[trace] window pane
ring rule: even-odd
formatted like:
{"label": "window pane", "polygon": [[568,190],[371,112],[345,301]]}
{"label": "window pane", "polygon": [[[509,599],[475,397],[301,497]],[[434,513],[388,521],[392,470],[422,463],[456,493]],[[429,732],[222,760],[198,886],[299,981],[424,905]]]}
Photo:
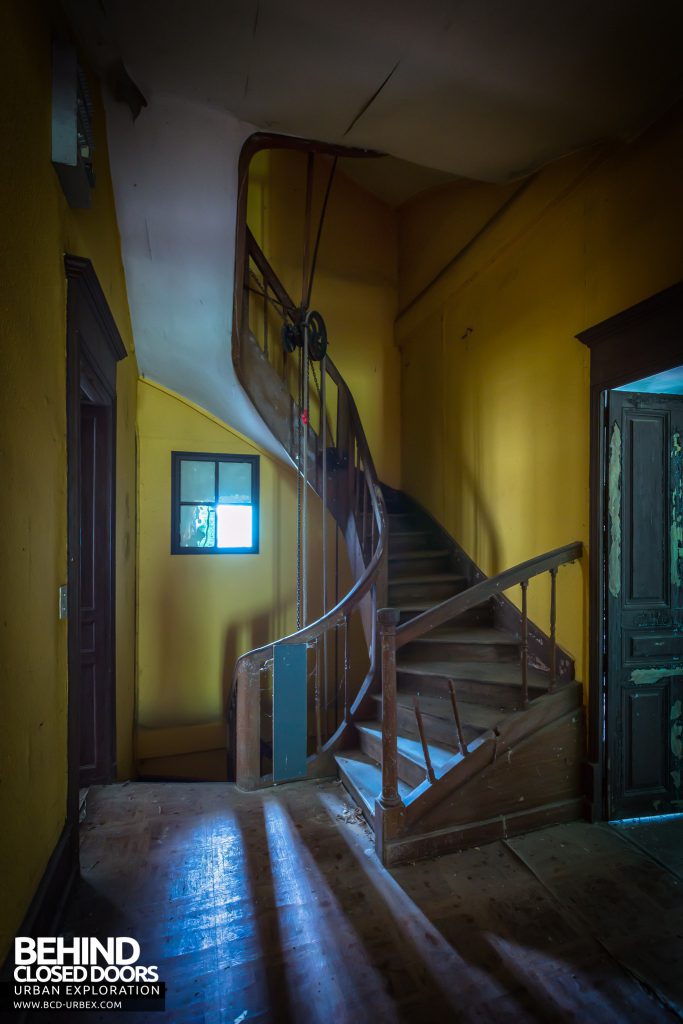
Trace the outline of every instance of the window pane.
{"label": "window pane", "polygon": [[245,462],[220,462],[219,467],[219,485],[218,502],[234,505],[251,504],[252,498],[252,489],[251,485],[252,473],[251,463]]}
{"label": "window pane", "polygon": [[180,546],[187,548],[215,548],[216,532],[216,513],[214,508],[204,505],[186,506],[180,507]]}
{"label": "window pane", "polygon": [[237,504],[223,504],[217,506],[218,528],[218,548],[249,548],[253,546],[252,506]]}
{"label": "window pane", "polygon": [[206,502],[215,502],[215,461],[198,461],[182,459],[180,469],[181,474],[180,489],[181,501]]}

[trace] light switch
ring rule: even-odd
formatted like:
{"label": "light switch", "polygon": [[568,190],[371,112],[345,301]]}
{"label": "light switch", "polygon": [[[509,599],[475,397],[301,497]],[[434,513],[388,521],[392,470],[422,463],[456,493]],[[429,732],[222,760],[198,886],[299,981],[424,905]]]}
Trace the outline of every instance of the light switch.
{"label": "light switch", "polygon": [[66,619],[68,615],[68,589],[66,584],[59,587],[59,619]]}

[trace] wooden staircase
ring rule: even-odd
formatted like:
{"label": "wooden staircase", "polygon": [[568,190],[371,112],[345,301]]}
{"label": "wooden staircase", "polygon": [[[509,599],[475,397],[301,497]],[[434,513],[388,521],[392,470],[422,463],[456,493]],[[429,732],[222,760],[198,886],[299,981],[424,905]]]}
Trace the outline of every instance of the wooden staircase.
{"label": "wooden staircase", "polygon": [[[583,750],[582,691],[564,654],[563,674],[552,694],[548,667],[527,667],[528,704],[524,706],[521,684],[522,634],[521,617],[515,629],[513,606],[493,596],[405,645],[396,659],[396,755],[399,796],[403,805],[395,835],[378,844],[385,863],[396,863],[468,846],[544,825],[582,816],[580,769]],[[403,495],[385,490],[389,531],[388,580],[389,605],[399,613],[399,623],[405,623],[471,586],[481,578],[453,544],[445,544],[443,531]],[[365,719],[355,721],[345,748],[335,755],[340,777],[373,829],[378,830],[378,800],[382,791],[382,692],[375,692]]]}
{"label": "wooden staircase", "polygon": [[[240,170],[232,363],[240,383],[296,470],[300,513],[297,523],[297,630],[242,654],[236,663],[229,712],[230,747],[236,784],[246,791],[300,779],[329,778],[337,770],[375,832],[377,854],[388,864],[455,849],[581,816],[580,771],[583,751],[582,692],[570,658],[556,644],[556,581],[559,567],[583,557],[579,541],[544,553],[486,579],[447,533],[407,496],[381,486],[353,394],[321,342],[321,315],[309,308],[316,253],[305,267],[301,304],[294,302],[246,223],[248,172],[246,163]],[[311,570],[321,574],[321,607],[309,609],[308,504],[317,494],[323,509],[321,547]],[[527,590],[535,578],[550,573],[550,626],[547,636],[527,617]],[[337,549],[344,544],[350,576],[343,589],[327,533]],[[521,611],[502,595],[512,587],[521,587]]]}

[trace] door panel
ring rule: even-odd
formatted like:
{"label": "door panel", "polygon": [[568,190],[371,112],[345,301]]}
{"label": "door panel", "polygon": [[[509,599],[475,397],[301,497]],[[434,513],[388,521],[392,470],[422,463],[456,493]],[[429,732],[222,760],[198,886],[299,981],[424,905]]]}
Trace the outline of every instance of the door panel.
{"label": "door panel", "polygon": [[608,808],[611,819],[682,811],[681,772],[683,768],[681,742],[683,683],[683,634],[681,575],[683,552],[679,545],[679,499],[683,421],[683,397],[610,391],[608,405],[608,434],[606,630],[608,785]]}
{"label": "door panel", "polygon": [[81,455],[80,494],[80,551],[79,714],[80,786],[110,780],[112,760],[113,688],[111,651],[112,629],[111,496],[112,492],[111,421],[110,408],[82,403],[81,408],[80,441]]}

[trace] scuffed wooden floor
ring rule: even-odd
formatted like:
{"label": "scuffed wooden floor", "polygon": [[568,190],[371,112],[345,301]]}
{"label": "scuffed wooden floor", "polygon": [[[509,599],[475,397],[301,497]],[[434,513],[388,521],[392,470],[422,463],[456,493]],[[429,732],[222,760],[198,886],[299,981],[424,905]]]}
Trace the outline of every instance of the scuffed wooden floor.
{"label": "scuffed wooden floor", "polygon": [[[339,1023],[432,1022],[663,1022],[678,1019],[634,978],[619,959],[656,988],[664,976],[667,998],[674,1003],[676,987],[670,970],[648,972],[648,956],[637,957],[639,929],[651,944],[666,904],[667,962],[683,954],[682,882],[617,835],[581,823],[553,828],[522,838],[387,871],[375,859],[370,834],[341,787],[336,783],[298,784],[255,795],[240,794],[228,784],[155,784],[133,783],[91,791],[82,836],[82,881],[67,914],[66,931],[82,935],[131,935],[142,944],[142,963],[156,963],[167,986],[167,1013],[119,1015],[129,1024],[144,1020],[182,1024],[243,1024],[246,1020]],[[78,1021],[112,1020],[113,1014],[78,1014]],[[620,914],[629,939],[618,942]]]}

